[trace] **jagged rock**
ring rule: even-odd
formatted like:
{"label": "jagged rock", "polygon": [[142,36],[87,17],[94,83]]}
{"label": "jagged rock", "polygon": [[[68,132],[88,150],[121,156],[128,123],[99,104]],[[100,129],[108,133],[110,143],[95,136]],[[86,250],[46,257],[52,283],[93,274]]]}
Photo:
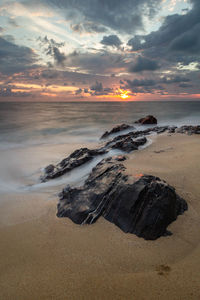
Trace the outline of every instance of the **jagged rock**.
{"label": "jagged rock", "polygon": [[169,129],[169,127],[167,126],[163,126],[161,127],[156,127],[154,128],[156,129],[152,130],[158,134],[164,133],[165,131]]}
{"label": "jagged rock", "polygon": [[123,124],[119,125],[115,127],[110,131],[106,131],[101,137],[101,139],[106,138],[110,135],[124,130],[130,129],[134,129],[134,127],[126,124]]}
{"label": "jagged rock", "polygon": [[[166,131],[169,133],[179,132],[180,133],[186,133],[190,135],[193,134],[200,134],[200,125],[196,126],[186,126],[186,125],[179,128],[175,126],[169,127],[171,126],[158,126],[151,128],[147,128],[144,130],[135,131],[131,131],[128,133],[121,135],[119,135],[108,141],[104,146],[99,149],[91,150],[87,148],[82,148],[75,151],[69,156],[61,161],[60,163],[55,166],[51,164],[44,169],[44,174],[40,178],[42,182],[61,176],[77,167],[78,167],[91,160],[93,157],[107,153],[111,149],[118,149],[129,153],[134,150],[137,150],[139,146],[144,145],[147,141],[145,136],[152,134],[154,132],[160,134]],[[122,123],[121,127],[126,126],[131,126],[123,124]],[[139,139],[137,138],[142,137]]]}
{"label": "jagged rock", "polygon": [[112,145],[112,148],[119,149],[123,151],[128,152],[128,153],[134,150],[138,150],[138,147],[145,144],[147,141],[146,137],[141,138],[136,140],[134,140],[130,137],[126,137],[128,138],[123,139],[120,141],[119,141]]}
{"label": "jagged rock", "polygon": [[44,171],[47,175],[48,174],[53,172],[55,168],[56,167],[52,164],[48,165],[44,170]]}
{"label": "jagged rock", "polygon": [[154,116],[150,115],[147,116],[136,121],[135,122],[135,123],[139,123],[143,125],[148,124],[157,124],[157,120]]}
{"label": "jagged rock", "polygon": [[40,178],[42,182],[44,182],[50,179],[56,178],[70,171],[75,168],[80,166],[89,161],[95,156],[104,154],[108,151],[107,150],[102,148],[98,149],[91,150],[87,148],[83,148],[76,150],[69,156],[56,165],[55,166],[51,164],[44,169],[44,174]]}
{"label": "jagged rock", "polygon": [[128,176],[125,172],[125,167],[120,163],[110,158],[102,160],[92,171],[82,187],[76,188],[70,188],[68,185],[59,195],[60,199],[57,208],[57,217],[68,217],[74,222],[78,224],[93,224],[101,215],[109,221],[115,224],[125,232],[133,233],[148,240],[153,240],[163,235],[168,235],[167,226],[176,219],[178,215],[182,214],[187,208],[187,203],[177,195],[174,188],[158,178],[150,175]]}
{"label": "jagged rock", "polygon": [[177,126],[171,126],[170,128],[169,126],[168,133],[175,133],[175,132],[177,128]]}
{"label": "jagged rock", "polygon": [[189,135],[196,134],[200,134],[200,125],[195,126],[189,125],[183,125],[185,126],[181,126],[181,127],[176,129],[175,132],[180,133],[185,133]]}
{"label": "jagged rock", "polygon": [[144,130],[130,132],[126,134],[117,136],[112,139],[106,143],[105,147],[112,145],[117,142],[120,141],[124,140],[130,137],[131,138],[135,138],[133,139],[140,137],[152,134],[154,132],[158,134],[162,133],[168,130],[170,128],[167,126],[155,126],[157,127],[149,128],[148,128]]}

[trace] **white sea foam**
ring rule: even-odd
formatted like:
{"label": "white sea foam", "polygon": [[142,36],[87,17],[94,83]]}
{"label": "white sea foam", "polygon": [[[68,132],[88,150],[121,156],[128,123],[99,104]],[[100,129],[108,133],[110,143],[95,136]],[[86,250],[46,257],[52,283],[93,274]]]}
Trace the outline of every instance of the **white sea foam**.
{"label": "white sea foam", "polygon": [[[71,153],[72,145],[78,144],[85,147],[88,143],[97,144],[101,135],[115,126],[124,123],[135,126],[135,130],[143,130],[149,126],[139,126],[133,122],[148,114],[153,114],[158,120],[158,126],[169,125],[181,126],[182,125],[195,125],[200,124],[200,103],[196,102],[174,102],[153,102],[135,102],[133,103],[75,103],[28,103],[0,103],[0,194],[7,193],[29,192],[31,193],[39,191],[45,192],[51,188],[59,192],[62,185],[71,184],[76,186],[81,185],[93,167],[104,157],[122,153],[119,151],[111,151],[104,156],[98,156],[89,163],[57,179],[52,180],[46,183],[39,183],[38,179],[40,175],[40,168],[51,163],[56,163]],[[147,143],[138,149],[143,149],[149,146],[153,142],[151,136],[148,136]],[[114,136],[128,133],[132,130],[128,130],[112,135]]]}

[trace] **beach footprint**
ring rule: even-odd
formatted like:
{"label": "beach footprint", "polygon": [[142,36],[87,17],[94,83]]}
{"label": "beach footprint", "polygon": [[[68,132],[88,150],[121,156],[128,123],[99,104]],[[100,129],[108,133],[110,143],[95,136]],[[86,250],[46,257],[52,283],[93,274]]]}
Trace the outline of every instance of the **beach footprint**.
{"label": "beach footprint", "polygon": [[164,264],[157,266],[156,269],[158,275],[164,276],[168,275],[171,270],[171,269],[168,265]]}

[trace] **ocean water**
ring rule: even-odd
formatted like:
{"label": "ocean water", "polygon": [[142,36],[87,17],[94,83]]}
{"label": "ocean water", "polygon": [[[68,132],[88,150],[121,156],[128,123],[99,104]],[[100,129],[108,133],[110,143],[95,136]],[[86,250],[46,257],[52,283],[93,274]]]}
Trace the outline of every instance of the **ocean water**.
{"label": "ocean water", "polygon": [[[111,129],[114,126],[121,123],[126,123],[131,124],[138,119],[149,114],[154,115],[158,120],[159,125],[171,125],[200,124],[200,102],[194,102],[102,102],[90,103],[86,102],[66,103],[0,103],[0,194],[10,193],[25,192],[49,191],[54,187],[64,185],[68,183],[73,184],[81,184],[91,169],[102,157],[96,159],[86,166],[82,167],[59,179],[43,184],[39,183],[39,176],[43,167],[51,163],[56,163],[69,154],[78,147],[90,145],[92,147],[99,143],[99,138],[105,130]],[[118,153],[114,152],[108,155]]]}

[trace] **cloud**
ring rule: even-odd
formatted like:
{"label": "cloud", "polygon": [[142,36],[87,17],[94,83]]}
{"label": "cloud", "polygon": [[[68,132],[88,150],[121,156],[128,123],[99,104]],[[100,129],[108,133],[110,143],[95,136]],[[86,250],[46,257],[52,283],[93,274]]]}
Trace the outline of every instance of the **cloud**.
{"label": "cloud", "polygon": [[121,86],[122,89],[129,89],[134,93],[161,93],[165,90],[170,91],[174,93],[174,91],[178,92],[178,88],[189,88],[194,86],[190,84],[187,83],[191,81],[191,79],[184,76],[174,75],[170,75],[172,76],[161,76],[163,77],[156,76],[155,75],[153,79],[151,78],[144,78],[129,80],[131,79],[124,79],[124,81],[119,83],[122,83]]}
{"label": "cloud", "polygon": [[44,51],[46,54],[54,59],[55,64],[63,66],[66,59],[66,55],[62,52],[61,52],[59,48],[63,47],[65,44],[64,42],[60,43],[57,42],[53,39],[49,39],[46,35],[44,38],[40,37],[38,39],[41,45],[45,47],[44,50]]}
{"label": "cloud", "polygon": [[80,34],[89,33],[104,33],[108,30],[107,29],[105,26],[98,24],[94,22],[83,22],[81,23],[75,24],[71,24],[71,29],[75,32]]}
{"label": "cloud", "polygon": [[191,29],[183,33],[173,40],[170,45],[170,50],[175,51],[189,53],[193,54],[194,53],[199,54],[200,52],[200,34],[199,36],[200,28],[200,23],[196,25]]}
{"label": "cloud", "polygon": [[91,90],[97,92],[102,92],[103,90],[103,86],[101,82],[96,81],[96,83],[90,87]]}
{"label": "cloud", "polygon": [[100,74],[104,76],[105,74],[109,75],[123,71],[125,71],[128,65],[128,64],[125,60],[125,56],[117,53],[113,53],[108,51],[97,51],[93,52],[77,53],[75,54],[77,55],[71,54],[66,57],[66,61],[65,63],[66,67],[71,68],[71,67],[78,72],[82,72],[92,74]]}
{"label": "cloud", "polygon": [[80,88],[75,91],[75,95],[80,95],[82,93],[82,89]]}
{"label": "cloud", "polygon": [[103,89],[103,84],[100,82],[96,81],[96,83],[90,87],[90,89],[89,93],[92,95],[108,95],[113,93],[113,88],[108,87],[104,88]]}
{"label": "cloud", "polygon": [[2,36],[0,38],[0,72],[4,74],[12,74],[18,72],[22,72],[28,69],[36,67],[36,63],[38,59],[37,55],[35,53],[31,48],[23,46],[16,45],[16,44],[12,42],[7,40]]}
{"label": "cloud", "polygon": [[104,36],[101,42],[100,43],[107,46],[112,46],[118,48],[119,48],[122,43],[118,36],[116,35],[110,35],[108,36]]}
{"label": "cloud", "polygon": [[11,25],[13,27],[18,28],[16,27],[20,27],[19,26],[15,19],[13,18],[9,18],[8,22],[10,26]]}
{"label": "cloud", "polygon": [[59,74],[59,72],[55,70],[47,69],[45,70],[43,70],[40,74],[38,78],[42,77],[46,79],[53,79],[58,78]]}
{"label": "cloud", "polygon": [[[70,22],[72,25],[85,23],[86,22],[98,23],[100,27],[101,26],[120,32],[132,33],[139,29],[143,28],[144,15],[145,16],[152,18],[159,9],[159,4],[163,1],[161,0],[95,0],[63,0],[59,1],[55,0],[38,0],[36,4],[51,6],[54,10],[58,11],[65,16],[66,20]],[[29,6],[34,6],[31,2],[24,1],[24,5]],[[34,4],[35,7],[35,1]]]}
{"label": "cloud", "polygon": [[179,87],[184,88],[188,88],[193,87],[193,85],[184,83],[179,84]]}
{"label": "cloud", "polygon": [[13,89],[9,86],[0,86],[0,97],[28,97],[32,96],[32,94],[27,92],[22,92],[18,91],[16,92],[11,90]]}
{"label": "cloud", "polygon": [[135,72],[150,71],[154,71],[160,68],[159,64],[154,60],[149,59],[141,56],[139,56],[136,60],[136,61],[133,65],[129,67],[129,71],[131,72]]}
{"label": "cloud", "polygon": [[200,1],[191,0],[193,7],[186,14],[182,15],[176,14],[170,15],[165,18],[163,23],[158,30],[152,32],[146,35],[136,35],[128,41],[128,45],[132,47],[132,51],[139,51],[143,53],[146,57],[159,59],[161,61],[165,61],[166,64],[171,64],[171,66],[178,62],[184,64],[188,64],[195,61],[198,61],[200,56],[200,38],[199,34],[200,28]]}
{"label": "cloud", "polygon": [[133,81],[129,80],[126,80],[127,83],[129,87],[148,86],[155,86],[156,82],[155,80],[149,79],[134,79]]}
{"label": "cloud", "polygon": [[167,76],[161,77],[160,81],[161,83],[170,84],[179,83],[183,82],[183,83],[192,81],[188,78],[181,76],[175,75],[177,76]]}

